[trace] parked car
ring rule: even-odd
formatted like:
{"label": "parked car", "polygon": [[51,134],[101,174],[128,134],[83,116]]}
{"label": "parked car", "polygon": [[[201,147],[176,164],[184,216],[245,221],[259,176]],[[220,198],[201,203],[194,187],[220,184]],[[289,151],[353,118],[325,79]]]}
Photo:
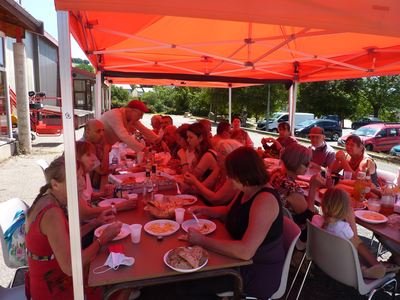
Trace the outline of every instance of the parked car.
{"label": "parked car", "polygon": [[394,156],[400,156],[400,145],[395,145],[397,146],[392,147],[390,151],[390,154]]}
{"label": "parked car", "polygon": [[383,121],[378,118],[374,117],[364,117],[352,123],[351,127],[354,131],[355,130],[363,126],[370,124],[379,123],[383,123]]}
{"label": "parked car", "polygon": [[[277,112],[272,115],[268,122],[268,131],[277,132],[278,132],[278,127],[279,123],[284,122],[288,122],[289,120],[289,113],[287,112]],[[304,113],[296,112],[295,115],[295,126],[306,120],[310,120],[314,119],[314,114],[310,113]],[[257,129],[260,130],[267,130],[266,128],[267,120],[265,119],[263,120],[258,122],[257,125]]]}
{"label": "parked car", "polygon": [[340,125],[340,117],[337,115],[324,115],[319,119],[325,119],[337,121]]}
{"label": "parked car", "polygon": [[338,122],[333,120],[324,119],[318,119],[316,120],[308,120],[301,123],[297,126],[295,128],[295,136],[304,137],[308,137],[308,135],[311,129],[312,128],[317,126],[323,128],[325,133],[326,138],[330,139],[334,141],[337,141],[342,134],[342,130]]}
{"label": "parked car", "polygon": [[[359,128],[351,134],[358,135],[364,143],[366,150],[370,151],[385,152],[389,151],[396,145],[400,144],[400,123],[395,124],[382,123],[370,124]],[[347,139],[349,135],[341,137],[338,141],[338,145],[344,146]]]}

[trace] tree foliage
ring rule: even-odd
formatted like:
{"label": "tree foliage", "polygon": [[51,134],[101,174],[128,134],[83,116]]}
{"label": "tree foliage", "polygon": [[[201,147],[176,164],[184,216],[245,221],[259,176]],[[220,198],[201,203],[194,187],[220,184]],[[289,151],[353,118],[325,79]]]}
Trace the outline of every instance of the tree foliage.
{"label": "tree foliage", "polygon": [[119,107],[123,106],[127,103],[130,98],[130,95],[128,91],[123,89],[122,87],[119,87],[115,85],[112,85],[111,87],[111,91],[112,107]]}

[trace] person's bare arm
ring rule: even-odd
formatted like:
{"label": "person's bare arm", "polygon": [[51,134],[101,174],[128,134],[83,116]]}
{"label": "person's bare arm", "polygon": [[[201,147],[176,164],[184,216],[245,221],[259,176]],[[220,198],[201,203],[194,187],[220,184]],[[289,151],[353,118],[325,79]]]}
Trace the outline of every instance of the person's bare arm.
{"label": "person's bare arm", "polygon": [[199,245],[216,252],[229,256],[241,259],[249,260],[253,257],[258,248],[264,240],[279,212],[279,208],[278,204],[271,194],[267,193],[260,193],[254,201],[250,211],[248,227],[242,239],[240,240],[219,240],[205,236],[190,227],[188,234],[188,241]]}
{"label": "person's bare arm", "polygon": [[201,157],[201,158],[199,162],[195,167],[192,172],[192,174],[198,178],[202,178],[201,177],[208,169],[212,169],[214,170],[216,166],[216,162],[214,158],[211,153],[207,152]]}
{"label": "person's bare arm", "polygon": [[300,214],[306,211],[308,207],[308,204],[306,199],[303,194],[297,193],[292,193],[287,197],[287,201],[292,208],[293,210],[296,214]]}

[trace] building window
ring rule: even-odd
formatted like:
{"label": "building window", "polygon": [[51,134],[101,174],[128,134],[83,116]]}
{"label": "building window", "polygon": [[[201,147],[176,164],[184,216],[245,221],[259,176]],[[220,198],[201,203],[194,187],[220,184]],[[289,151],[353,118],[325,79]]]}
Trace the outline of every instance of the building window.
{"label": "building window", "polygon": [[0,35],[0,67],[4,68],[5,66],[5,54],[4,41],[4,37],[1,37]]}

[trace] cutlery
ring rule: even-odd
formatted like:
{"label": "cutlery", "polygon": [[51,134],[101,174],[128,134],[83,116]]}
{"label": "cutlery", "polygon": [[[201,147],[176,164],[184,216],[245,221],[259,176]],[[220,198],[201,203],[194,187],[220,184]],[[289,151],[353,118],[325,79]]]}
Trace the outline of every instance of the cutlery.
{"label": "cutlery", "polygon": [[179,194],[180,196],[181,192],[178,184],[176,181],[177,194]]}
{"label": "cutlery", "polygon": [[196,215],[194,214],[196,213],[192,213],[192,215],[194,218],[196,222],[198,228],[202,227],[201,226],[200,222]]}

